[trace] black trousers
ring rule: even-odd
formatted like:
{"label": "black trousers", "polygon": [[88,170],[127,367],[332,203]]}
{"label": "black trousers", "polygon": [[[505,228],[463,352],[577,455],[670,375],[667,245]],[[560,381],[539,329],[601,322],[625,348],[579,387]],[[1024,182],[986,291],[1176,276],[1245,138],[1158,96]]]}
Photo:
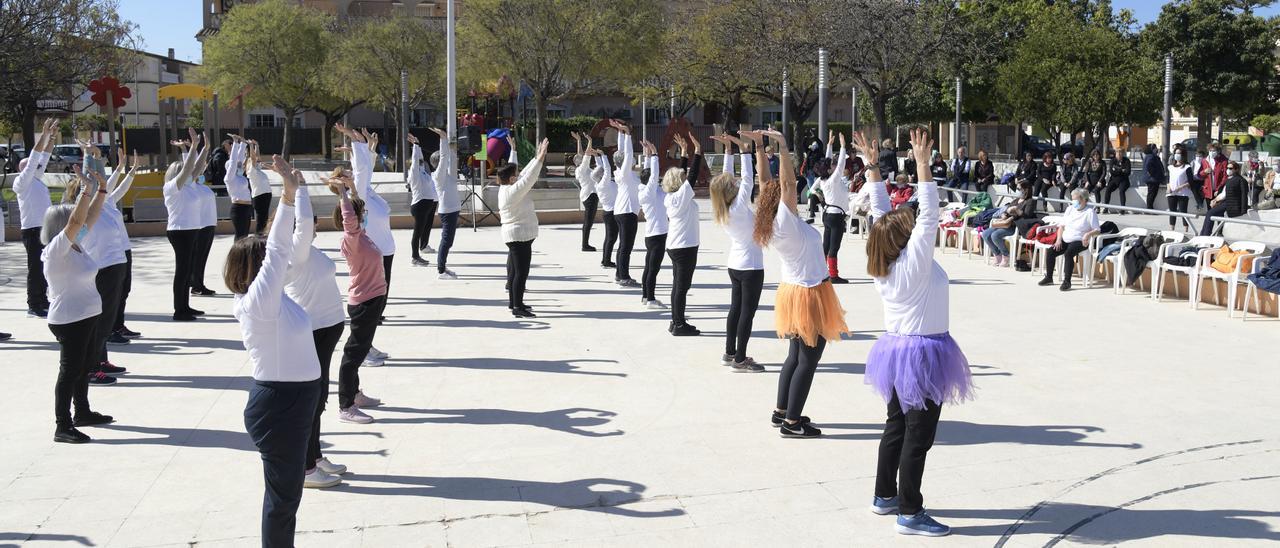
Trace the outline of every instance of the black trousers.
{"label": "black trousers", "polygon": [[1161,187],[1159,184],[1148,183],[1146,187],[1147,188],[1146,197],[1146,209],[1154,209],[1156,199]]}
{"label": "black trousers", "polygon": [[263,548],[293,548],[297,509],[301,501],[305,474],[307,467],[307,438],[312,428],[313,412],[320,393],[316,381],[302,382],[277,382],[257,381],[251,389],[244,413],[245,428],[259,452],[263,465],[264,491],[261,528],[261,539]]}
{"label": "black trousers", "polygon": [[201,290],[208,288],[204,283],[206,268],[211,249],[215,235],[215,227],[211,226],[199,229],[197,236],[195,247],[196,247],[192,265],[190,285],[191,288]]}
{"label": "black trousers", "polygon": [[174,251],[175,266],[174,277],[172,285],[174,313],[183,313],[189,310],[190,282],[195,258],[199,229],[166,231],[166,236]]}
{"label": "black trousers", "polygon": [[534,240],[507,242],[508,251],[507,274],[508,298],[508,308],[512,309],[523,308],[525,304],[523,299],[531,266],[532,244]]}
{"label": "black trousers", "polygon": [[44,246],[40,238],[41,227],[33,227],[21,230],[23,244],[26,252],[27,264],[27,274],[26,283],[28,308],[32,310],[47,310],[50,304],[47,297],[47,283],[43,271],[42,253]]}
{"label": "black trousers", "polygon": [[59,367],[54,393],[55,397],[55,419],[58,427],[71,427],[73,423],[71,411],[73,403],[76,415],[88,413],[91,409],[87,398],[88,386],[88,373],[95,364],[98,356],[98,350],[95,346],[98,317],[95,316],[67,324],[49,324],[49,329],[60,344]]}
{"label": "black trousers", "polygon": [[234,231],[235,239],[237,241],[251,233],[251,222],[255,213],[253,203],[242,204],[233,202],[230,206],[230,216]]}
{"label": "black trousers", "polygon": [[753,327],[754,316],[758,308],[764,281],[764,270],[740,270],[728,269],[732,287],[732,298],[726,325],[726,349],[725,354],[734,356],[735,361],[742,362],[747,358],[747,346]]}
{"label": "black trousers", "polygon": [[128,297],[131,290],[132,272],[132,254],[131,250],[125,250],[126,262],[126,273],[121,292],[115,320],[112,327],[113,332],[124,328],[124,316]]}
{"label": "black trousers", "polygon": [[618,249],[616,261],[615,280],[628,280],[632,279],[629,273],[629,265],[632,252],[634,248],[638,221],[638,216],[634,213],[614,214],[618,229]]}
{"label": "black trousers", "polygon": [[585,251],[589,246],[589,241],[590,233],[594,223],[599,203],[599,196],[593,192],[586,200],[582,202],[584,208],[583,212],[582,233],[582,247]]}
{"label": "black trousers", "polygon": [[[1188,206],[1191,198],[1187,196],[1167,195],[1166,198],[1168,205],[1169,211],[1174,212],[1186,213],[1188,210]],[[1175,227],[1178,217],[1170,216],[1169,221],[1171,229]]]}
{"label": "black trousers", "polygon": [[1130,180],[1126,177],[1113,177],[1108,183],[1106,187],[1105,202],[1110,204],[1113,191],[1119,191],[1119,201],[1121,206],[1127,205],[1127,192],[1130,187]]}
{"label": "black trousers", "polygon": [[95,329],[95,346],[100,350],[94,364],[90,366],[90,371],[97,370],[97,363],[108,362],[108,352],[106,346],[106,339],[114,331],[113,327],[119,311],[125,279],[128,273],[128,263],[120,263],[99,269],[95,279],[96,288],[100,296],[102,311],[99,315]]}
{"label": "black trousers", "polygon": [[1088,247],[1081,241],[1067,242],[1061,251],[1058,250],[1054,247],[1050,247],[1046,252],[1046,277],[1051,278],[1054,273],[1056,263],[1056,259],[1060,256],[1065,256],[1064,275],[1064,283],[1070,283],[1075,269],[1075,259],[1079,254],[1088,250]]}
{"label": "black trousers", "polygon": [[314,468],[316,461],[323,457],[319,441],[321,426],[321,418],[326,405],[329,392],[331,363],[333,353],[344,329],[344,323],[340,322],[331,326],[319,329],[313,331],[313,337],[321,368],[321,375],[318,380],[317,403],[314,409],[313,421],[307,447],[306,470]]}
{"label": "black trousers", "polygon": [[1200,232],[1200,235],[1208,236],[1213,234],[1216,225],[1216,223],[1207,219],[1210,217],[1222,217],[1227,216],[1227,205],[1225,202],[1210,208],[1205,214],[1205,219]]}
{"label": "black trousers", "polygon": [[879,447],[875,496],[884,498],[899,497],[899,515],[914,515],[923,510],[923,498],[920,491],[927,453],[934,443],[942,406],[928,399],[925,409],[913,409],[903,413],[895,391],[888,404],[886,424]]}
{"label": "black trousers", "polygon": [[790,340],[788,355],[783,364],[779,379],[777,403],[777,409],[786,410],[786,419],[792,421],[799,420],[808,396],[817,365],[825,348],[826,339],[819,337],[816,346],[807,346],[801,338],[793,336]]}
{"label": "black trousers", "polygon": [[437,202],[432,200],[420,200],[411,205],[410,211],[414,221],[411,239],[412,258],[416,260],[422,260],[420,251],[429,244],[430,230],[434,220],[434,212]]}
{"label": "black trousers", "polygon": [[612,211],[606,210],[603,213],[603,222],[605,229],[605,238],[603,243],[602,266],[606,266],[612,263],[612,257],[615,244],[618,238],[618,226],[614,215]]}
{"label": "black trousers", "polygon": [[672,324],[677,326],[686,324],[686,309],[687,293],[690,289],[694,272],[696,270],[698,246],[667,250],[672,262],[673,278],[671,297]]}
{"label": "black trousers", "polygon": [[808,199],[808,207],[809,219],[814,219],[816,215],[820,209],[820,201],[815,194],[811,193]]}
{"label": "black trousers", "polygon": [[667,234],[658,235],[645,237],[646,254],[641,283],[643,300],[656,300],[656,283],[661,266],[666,244]]}
{"label": "black trousers", "polygon": [[391,283],[394,254],[383,256],[384,273],[384,277],[387,287],[387,293],[389,293]]}
{"label": "black trousers", "polygon": [[339,400],[340,410],[353,406],[355,394],[360,391],[359,368],[369,353],[386,301],[385,295],[354,305],[346,305],[351,326],[347,341],[344,345],[339,374]]}
{"label": "black trousers", "polygon": [[837,257],[841,244],[844,233],[847,229],[846,223],[847,215],[843,214],[824,213],[823,218],[824,229],[823,238],[823,248],[826,257],[833,258]]}
{"label": "black trousers", "polygon": [[460,212],[455,212],[440,214],[441,228],[441,233],[439,245],[437,249],[437,269],[439,273],[445,272],[449,253],[452,247],[456,233]]}
{"label": "black trousers", "polygon": [[269,217],[272,198],[272,194],[268,192],[253,197],[253,203],[255,222],[255,232],[260,235],[265,234],[266,227]]}
{"label": "black trousers", "polygon": [[1205,207],[1205,199],[1203,195],[1203,191],[1204,181],[1201,179],[1192,179],[1190,182],[1190,187],[1193,197],[1198,209]]}

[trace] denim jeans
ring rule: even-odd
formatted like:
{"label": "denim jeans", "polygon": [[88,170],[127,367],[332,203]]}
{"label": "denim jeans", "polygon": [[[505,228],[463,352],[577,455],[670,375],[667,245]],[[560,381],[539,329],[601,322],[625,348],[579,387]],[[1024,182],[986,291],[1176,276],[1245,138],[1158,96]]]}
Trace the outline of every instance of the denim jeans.
{"label": "denim jeans", "polygon": [[982,240],[992,251],[994,255],[1001,256],[1009,256],[1009,250],[1005,239],[1016,231],[1012,226],[1007,228],[989,228],[982,232]]}

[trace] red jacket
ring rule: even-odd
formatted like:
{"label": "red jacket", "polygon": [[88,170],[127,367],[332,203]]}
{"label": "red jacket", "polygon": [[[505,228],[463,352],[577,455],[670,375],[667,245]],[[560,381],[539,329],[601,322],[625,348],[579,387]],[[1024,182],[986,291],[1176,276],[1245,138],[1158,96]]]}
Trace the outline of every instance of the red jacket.
{"label": "red jacket", "polygon": [[1202,159],[1199,173],[1200,177],[1203,181],[1202,194],[1205,198],[1212,199],[1225,184],[1227,177],[1227,169],[1228,159],[1220,153],[1216,156],[1214,165],[1211,169],[1209,159]]}

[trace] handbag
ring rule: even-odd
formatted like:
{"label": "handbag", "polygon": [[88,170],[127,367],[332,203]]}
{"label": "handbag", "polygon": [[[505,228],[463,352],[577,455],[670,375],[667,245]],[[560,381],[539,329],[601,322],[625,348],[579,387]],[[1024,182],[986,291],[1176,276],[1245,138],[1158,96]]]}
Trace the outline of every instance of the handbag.
{"label": "handbag", "polygon": [[1235,271],[1238,262],[1242,272],[1248,272],[1252,270],[1253,257],[1249,256],[1249,251],[1238,251],[1232,250],[1229,246],[1224,245],[1217,254],[1214,261],[1211,265],[1212,268],[1223,273],[1231,273]]}

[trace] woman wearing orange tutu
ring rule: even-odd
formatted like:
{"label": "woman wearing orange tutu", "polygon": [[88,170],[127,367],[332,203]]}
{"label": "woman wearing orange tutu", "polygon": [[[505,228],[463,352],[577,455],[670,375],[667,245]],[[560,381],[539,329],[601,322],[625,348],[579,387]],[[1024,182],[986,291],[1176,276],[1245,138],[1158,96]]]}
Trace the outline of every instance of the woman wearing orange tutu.
{"label": "woman wearing orange tutu", "polygon": [[[783,135],[774,129],[762,132],[740,132],[756,142],[757,171],[763,183],[758,199],[753,238],[761,247],[770,246],[781,256],[782,277],[775,299],[776,330],[779,336],[790,340],[790,348],[779,378],[777,404],[770,420],[784,438],[813,438],[822,435],[802,413],[819,360],[828,341],[838,341],[842,334],[849,331],[844,319],[844,313],[829,278],[820,233],[801,219],[797,211],[796,180],[793,162]],[[773,140],[781,160],[779,180],[771,179],[761,135]]]}

